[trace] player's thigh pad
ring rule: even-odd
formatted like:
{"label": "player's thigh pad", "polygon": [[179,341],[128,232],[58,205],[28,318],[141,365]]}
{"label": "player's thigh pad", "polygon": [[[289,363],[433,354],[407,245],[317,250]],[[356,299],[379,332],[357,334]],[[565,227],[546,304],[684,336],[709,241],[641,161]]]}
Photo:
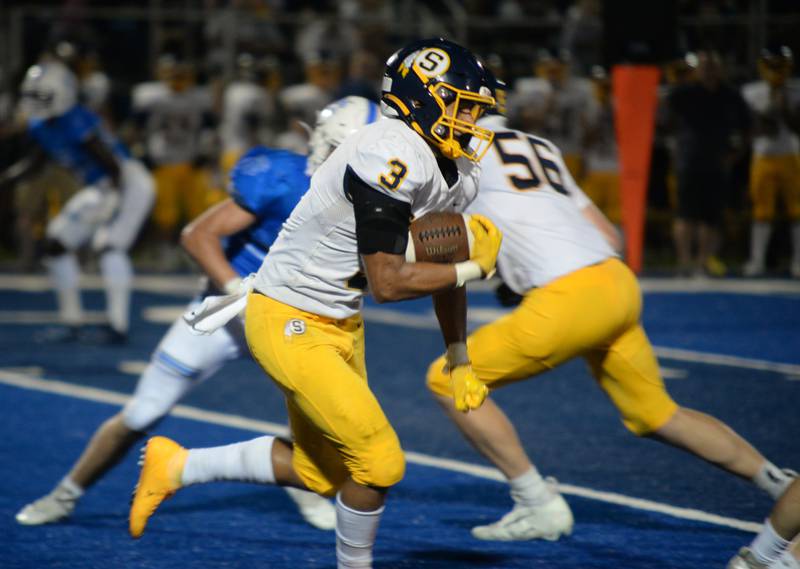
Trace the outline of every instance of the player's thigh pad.
{"label": "player's thigh pad", "polygon": [[[607,345],[639,317],[641,302],[635,278],[627,267],[617,259],[610,259],[601,263],[580,269],[528,292],[520,305],[511,313],[494,322],[479,329],[468,338],[468,351],[474,373],[492,389],[533,376],[557,366],[598,346]],[[442,370],[445,359],[441,358],[429,367],[427,384],[431,390],[442,395],[450,395],[449,377]],[[631,290],[620,290],[619,281],[631,283]]]}
{"label": "player's thigh pad", "polygon": [[295,446],[294,467],[309,488],[328,495],[336,491],[347,474],[358,484],[380,487],[389,487],[402,480],[406,464],[398,438],[367,383],[364,355],[363,323],[359,317],[334,321],[285,305],[258,293],[249,295],[246,317],[246,337],[253,357],[282,389],[287,397]]}
{"label": "player's thigh pad", "polygon": [[121,200],[117,214],[111,221],[98,230],[93,241],[93,247],[98,250],[108,247],[124,251],[131,247],[148,216],[153,206],[155,195],[153,178],[140,161],[134,160],[126,160],[122,162],[121,183]]}
{"label": "player's thigh pad", "polygon": [[789,218],[793,221],[800,221],[800,155],[788,155],[780,158],[781,162],[781,171],[780,192],[783,198]]}
{"label": "player's thigh pad", "polygon": [[182,163],[158,166],[154,169],[153,174],[155,180],[156,196],[155,205],[152,216],[157,226],[162,229],[172,229],[177,225],[180,219],[180,198],[181,188],[187,184],[191,184],[192,169],[190,164]]}
{"label": "player's thigh pad", "polygon": [[138,383],[134,395],[125,407],[123,415],[126,425],[133,430],[146,431],[161,419],[194,387],[215,373],[227,362],[246,354],[243,325],[237,317],[224,327],[209,335],[195,335],[181,318],[175,321],[153,354],[150,362]]}
{"label": "player's thigh pad", "polygon": [[56,217],[51,220],[47,227],[46,232],[47,237],[56,240],[69,250],[75,250],[88,243],[100,224],[94,220],[97,211],[104,206],[103,202],[105,198],[103,191],[96,186],[87,186],[74,195],[65,205]]}
{"label": "player's thigh pad", "polygon": [[678,407],[666,391],[652,347],[642,327],[636,324],[631,327],[608,347],[594,350],[586,354],[586,359],[595,378],[619,411],[623,423],[630,431],[639,436],[645,435],[655,432],[671,419]]}
{"label": "player's thigh pad", "polygon": [[780,169],[780,162],[773,157],[755,156],[751,162],[750,183],[750,194],[753,211],[753,217],[755,221],[770,221],[774,219],[775,213],[775,203],[777,195]]}

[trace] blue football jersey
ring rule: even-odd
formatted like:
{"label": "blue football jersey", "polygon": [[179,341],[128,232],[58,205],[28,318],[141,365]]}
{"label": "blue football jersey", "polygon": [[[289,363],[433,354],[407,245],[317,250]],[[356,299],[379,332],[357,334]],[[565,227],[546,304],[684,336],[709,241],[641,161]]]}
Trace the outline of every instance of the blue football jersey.
{"label": "blue football jersey", "polygon": [[84,144],[92,136],[97,135],[117,158],[122,159],[129,157],[127,149],[104,128],[98,115],[81,105],[76,105],[62,115],[51,119],[31,119],[28,124],[28,130],[30,134],[52,159],[71,170],[87,184],[92,184],[108,175],[103,166],[85,149]]}
{"label": "blue football jersey", "polygon": [[310,179],[305,173],[307,157],[290,151],[256,147],[245,154],[236,164],[230,175],[231,197],[239,206],[256,216],[256,222],[245,230],[228,238],[225,247],[226,256],[235,270],[242,276],[258,271],[269,248],[277,237],[282,225],[309,187]]}

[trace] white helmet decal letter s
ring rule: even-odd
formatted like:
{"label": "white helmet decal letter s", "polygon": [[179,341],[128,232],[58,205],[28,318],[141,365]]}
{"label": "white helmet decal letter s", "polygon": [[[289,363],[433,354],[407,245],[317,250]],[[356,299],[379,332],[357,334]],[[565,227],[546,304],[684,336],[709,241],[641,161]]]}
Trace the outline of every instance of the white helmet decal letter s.
{"label": "white helmet decal letter s", "polygon": [[445,74],[449,69],[451,64],[449,55],[443,50],[438,48],[433,47],[421,50],[416,56],[414,60],[414,67],[423,75],[430,78]]}

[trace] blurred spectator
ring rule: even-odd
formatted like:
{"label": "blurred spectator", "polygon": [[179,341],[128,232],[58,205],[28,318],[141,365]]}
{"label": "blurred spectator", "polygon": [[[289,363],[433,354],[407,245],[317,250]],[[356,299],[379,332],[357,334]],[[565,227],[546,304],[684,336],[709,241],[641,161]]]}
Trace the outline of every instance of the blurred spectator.
{"label": "blurred spectator", "polygon": [[602,63],[603,45],[602,5],[600,0],[578,0],[567,10],[562,30],[560,48],[572,54],[576,69],[583,74],[588,74],[591,68]]}
{"label": "blurred spectator", "polygon": [[765,273],[766,255],[776,211],[776,202],[781,199],[792,225],[792,256],[790,271],[793,277],[800,278],[800,140],[797,135],[800,128],[800,80],[790,78],[793,64],[793,54],[787,45],[768,46],[762,51],[758,64],[761,80],[744,85],[742,93],[753,112],[755,121],[750,182],[750,192],[753,210],[749,259],[744,268],[745,276],[757,276]]}
{"label": "blurred spectator", "polygon": [[132,97],[133,108],[140,131],[140,138],[144,144],[144,153],[152,167],[156,185],[156,201],[152,216],[159,236],[160,264],[163,269],[176,268],[179,261],[179,252],[176,246],[178,230],[186,222],[191,220],[224,196],[214,191],[211,174],[206,167],[213,153],[213,123],[211,99],[209,91],[196,85],[193,66],[186,62],[178,61],[173,55],[165,54],[160,57],[157,65],[156,80],[135,86]]}
{"label": "blurred spectator", "polygon": [[[730,171],[737,154],[744,150],[744,142],[749,126],[746,104],[736,89],[724,82],[720,57],[715,51],[702,51],[697,54],[697,80],[676,87],[668,94],[666,108],[669,124],[675,136],[674,159],[677,177],[677,209],[673,229],[678,262],[678,272],[683,275],[707,273],[716,276],[724,275],[726,269],[717,256],[720,246],[719,225],[726,202]],[[694,245],[698,251],[693,256]]]}
{"label": "blurred spectator", "polygon": [[582,182],[582,188],[600,210],[618,227],[621,223],[620,188],[619,167],[614,122],[614,112],[611,91],[610,79],[604,68],[596,65],[592,70],[591,78],[593,90],[593,97],[585,115],[585,133],[584,144],[585,176]]}
{"label": "blurred spectator", "polygon": [[289,86],[281,90],[279,97],[280,104],[287,113],[288,128],[276,138],[275,145],[280,148],[285,148],[300,153],[306,153],[308,149],[308,131],[304,125],[314,125],[318,111],[333,100],[334,94],[341,84],[341,69],[338,57],[335,53],[322,51],[308,54],[304,62],[305,82]]}
{"label": "blurred spectator", "polygon": [[583,131],[584,123],[583,116],[592,99],[592,87],[589,80],[571,75],[570,55],[562,50],[540,50],[534,68],[536,77],[518,79],[510,96],[509,105],[521,111],[520,119],[524,120],[523,130],[548,138],[562,150],[564,159],[568,169],[577,180],[582,179],[581,147],[584,137]]}
{"label": "blurred spectator", "polygon": [[332,99],[339,99],[351,95],[363,97],[373,101],[379,102],[383,69],[382,63],[374,53],[364,50],[358,50],[350,55],[347,77],[342,83]]}
{"label": "blurred spectator", "polygon": [[278,63],[269,59],[258,60],[250,53],[241,53],[237,58],[236,78],[225,87],[223,95],[220,134],[222,153],[220,164],[223,181],[227,180],[227,174],[245,151],[258,144],[270,144],[276,133],[272,129],[275,116],[277,112],[277,104],[272,92],[266,88],[265,84],[273,67]]}

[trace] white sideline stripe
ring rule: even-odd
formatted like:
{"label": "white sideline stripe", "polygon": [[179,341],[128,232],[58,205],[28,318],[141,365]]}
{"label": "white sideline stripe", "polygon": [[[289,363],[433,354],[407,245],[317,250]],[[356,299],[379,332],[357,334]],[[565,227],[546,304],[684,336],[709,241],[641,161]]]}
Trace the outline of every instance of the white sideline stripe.
{"label": "white sideline stripe", "polygon": [[[800,365],[711,353],[674,348],[654,346],[655,353],[660,357],[673,360],[735,367],[780,373],[791,375],[800,375]],[[410,314],[382,308],[367,307],[363,309],[364,320],[389,325],[395,325],[418,329],[427,329],[438,330],[438,322],[433,314]],[[498,309],[470,309],[469,317],[470,323],[475,324],[492,320],[505,312]]]}
{"label": "white sideline stripe", "polygon": [[[762,524],[716,515],[698,510],[671,506],[653,501],[566,484],[558,484],[559,490],[565,494],[572,495],[640,510],[659,513],[677,518],[707,523],[755,533],[759,532]],[[53,380],[40,379],[5,370],[0,370],[0,383],[22,388],[75,397],[97,402],[123,405],[129,399],[128,395],[96,388],[75,385],[70,383]],[[179,405],[174,408],[172,414],[176,416],[224,426],[284,436],[288,436],[289,430],[285,425],[199,409],[189,406]],[[495,468],[468,463],[451,459],[441,458],[414,452],[406,452],[406,458],[410,463],[469,474],[481,478],[499,481],[504,481],[504,476]]]}
{"label": "white sideline stripe", "polygon": [[[800,281],[789,279],[708,279],[684,278],[644,278],[638,279],[643,292],[673,292],[678,293],[711,292],[769,295],[781,294],[800,295]],[[200,274],[140,275],[134,277],[134,289],[142,291],[185,294],[191,296],[200,289]],[[0,274],[0,289],[35,291],[46,291],[51,289],[48,276],[40,274]],[[81,275],[81,285],[88,289],[103,289],[102,279],[98,274]],[[488,281],[478,281],[469,284],[469,291],[492,292],[499,282],[496,278]]]}
{"label": "white sideline stripe", "polygon": [[682,349],[654,346],[655,353],[660,357],[680,361],[719,365],[781,373],[792,375],[800,375],[800,365],[794,364],[773,362],[769,361],[719,354],[708,353]]}
{"label": "white sideline stripe", "polygon": [[[0,312],[0,324],[61,324],[62,322],[57,311],[8,311],[4,310]],[[107,317],[104,311],[83,311],[83,322],[91,324],[98,324],[107,322]]]}

